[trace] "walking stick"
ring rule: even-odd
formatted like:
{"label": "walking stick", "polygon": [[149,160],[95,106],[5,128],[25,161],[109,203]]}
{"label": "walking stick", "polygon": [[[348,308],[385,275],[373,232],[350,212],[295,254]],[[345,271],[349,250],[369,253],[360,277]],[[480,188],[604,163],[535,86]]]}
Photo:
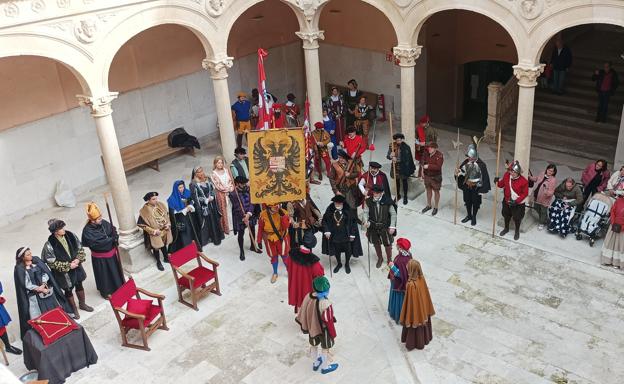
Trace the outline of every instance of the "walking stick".
{"label": "walking stick", "polygon": [[[397,190],[395,191],[397,197],[399,194],[398,186],[397,179],[398,181],[398,176],[396,170],[396,154],[394,149],[393,134],[392,112],[389,112],[389,120],[390,134],[391,140],[390,147],[393,151],[391,152],[395,159],[392,159],[392,172],[394,175],[395,183],[394,183]],[[397,199],[394,201],[398,201],[398,197]]]}
{"label": "walking stick", "polygon": [[[458,200],[458,185],[457,181],[455,187],[454,208],[454,225],[458,224],[457,223]],[[456,157],[456,171],[459,167],[459,159],[460,153],[459,148],[461,144],[460,141],[460,132],[458,127],[457,132],[457,142],[455,143],[456,147],[457,156]]]}
{"label": "walking stick", "polygon": [[[251,229],[249,222],[247,222],[246,225],[252,245],[254,249],[254,251],[258,252],[259,250],[257,247],[256,240],[252,230]],[[246,214],[244,208],[242,204],[242,201],[235,185],[234,190],[234,192],[237,198],[241,211],[241,213],[245,216]],[[227,170],[231,179],[234,180],[233,176],[230,169],[228,168]]]}
{"label": "walking stick", "polygon": [[[330,273],[330,278],[333,277],[332,261],[331,260],[332,254],[328,255],[329,259]],[[328,248],[329,250],[329,245],[330,239],[324,236],[328,244]],[[330,236],[331,238],[331,235]]]}
{"label": "walking stick", "polygon": [[[122,280],[125,284],[126,280],[121,259],[118,245],[115,245],[116,257],[117,258],[119,271],[121,275]],[[110,207],[108,201],[108,194],[106,191],[103,195],[109,219],[109,223],[111,224],[111,227],[113,227],[113,222]]]}
{"label": "walking stick", "polygon": [[[495,184],[494,199],[493,219],[492,226],[492,237],[495,237],[496,223],[497,208],[498,186]],[[496,178],[500,177],[499,176],[499,165],[500,157],[501,141],[502,131],[499,127],[498,137],[497,148],[496,171]]]}
{"label": "walking stick", "polygon": [[367,237],[367,246],[368,264],[368,277],[370,280],[371,270],[370,251],[370,242],[368,236]]}

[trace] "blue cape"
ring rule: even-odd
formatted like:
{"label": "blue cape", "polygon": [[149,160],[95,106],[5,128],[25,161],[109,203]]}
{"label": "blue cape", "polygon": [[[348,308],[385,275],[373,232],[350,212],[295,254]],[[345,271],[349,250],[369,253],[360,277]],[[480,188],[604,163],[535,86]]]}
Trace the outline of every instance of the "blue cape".
{"label": "blue cape", "polygon": [[181,200],[186,198],[186,200],[190,199],[191,195],[190,190],[185,187],[182,195],[178,190],[178,186],[181,184],[185,185],[183,180],[176,180],[173,185],[171,194],[167,200],[168,207],[176,211],[180,211],[184,209],[187,205]]}

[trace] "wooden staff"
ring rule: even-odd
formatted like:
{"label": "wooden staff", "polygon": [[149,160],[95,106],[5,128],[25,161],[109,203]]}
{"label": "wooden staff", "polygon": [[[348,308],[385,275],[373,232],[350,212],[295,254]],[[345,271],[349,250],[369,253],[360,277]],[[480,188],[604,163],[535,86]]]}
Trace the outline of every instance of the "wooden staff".
{"label": "wooden staff", "polygon": [[[394,183],[396,188],[397,186],[397,180],[398,176],[396,170],[396,160],[396,155],[394,147],[393,131],[392,112],[389,112],[389,118],[390,136],[391,138],[390,147],[392,150],[392,154],[395,158],[395,159],[392,159],[392,172],[394,175],[395,183]],[[397,197],[399,194],[398,188],[395,192]]]}
{"label": "wooden staff", "polygon": [[[457,223],[458,200],[458,189],[459,189],[457,181],[455,183],[454,210],[454,225],[458,224]],[[457,131],[456,154],[456,171],[459,167],[459,159],[460,153],[459,149],[460,145],[460,132],[458,127]]]}
{"label": "wooden staff", "polygon": [[[232,179],[234,186],[234,192],[237,198],[243,216],[247,216],[244,208],[242,204],[242,201],[236,187],[233,176],[228,166],[227,170],[231,179]],[[246,223],[245,223],[249,233],[250,239],[252,243],[254,250],[254,251],[258,252],[259,250],[257,247],[255,236],[252,231],[249,222],[248,222]]]}
{"label": "wooden staff", "polygon": [[[497,208],[498,186],[495,184],[494,199],[493,219],[492,226],[492,237],[495,237],[496,223]],[[496,178],[500,177],[499,176],[499,165],[500,157],[501,141],[502,131],[499,127],[498,137],[497,148],[496,171]]]}
{"label": "wooden staff", "polygon": [[[126,280],[120,254],[118,245],[115,245],[116,257],[117,258],[119,271],[121,275],[122,280],[125,284]],[[108,193],[104,192],[103,196],[104,198],[107,211],[109,219],[109,223],[111,224],[111,227],[114,227],[110,208],[108,201]]]}
{"label": "wooden staff", "polygon": [[59,322],[43,320],[33,320],[34,323],[39,324],[50,324],[57,325],[70,326],[71,324],[67,322]]}

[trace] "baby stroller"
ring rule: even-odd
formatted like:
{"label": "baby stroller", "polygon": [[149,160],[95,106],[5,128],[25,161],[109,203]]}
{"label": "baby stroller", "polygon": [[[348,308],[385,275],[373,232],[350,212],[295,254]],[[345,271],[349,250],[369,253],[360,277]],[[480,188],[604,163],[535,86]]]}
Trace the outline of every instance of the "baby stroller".
{"label": "baby stroller", "polygon": [[596,193],[589,202],[579,221],[576,233],[576,239],[581,241],[584,236],[588,236],[590,246],[594,246],[595,240],[605,235],[609,224],[609,218],[611,207],[613,203],[612,199],[607,195],[600,193]]}

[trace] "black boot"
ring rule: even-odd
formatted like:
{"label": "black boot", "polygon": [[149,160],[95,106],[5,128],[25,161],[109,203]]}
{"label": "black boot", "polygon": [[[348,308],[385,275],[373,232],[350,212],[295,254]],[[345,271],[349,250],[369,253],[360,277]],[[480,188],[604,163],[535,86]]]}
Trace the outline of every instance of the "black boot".
{"label": "black boot", "polygon": [[241,261],[245,260],[244,247],[244,231],[239,231],[237,234],[237,239],[240,251],[239,258]]}
{"label": "black boot", "polygon": [[[152,252],[156,260],[156,263],[158,270],[163,271],[164,271],[164,268],[160,260],[160,256],[159,252],[161,252],[157,249],[153,249]],[[166,252],[162,252],[165,253],[166,255]]]}
{"label": "black boot", "polygon": [[407,179],[403,179],[402,181],[403,187],[403,203],[405,206],[408,202],[407,194],[408,188],[408,181]]}
{"label": "black boot", "polygon": [[514,240],[518,240],[520,238],[520,234],[521,220],[514,220],[515,226]]}
{"label": "black boot", "polygon": [[504,220],[505,222],[505,226],[503,230],[498,234],[501,236],[502,236],[506,235],[509,231],[509,229],[510,219],[505,218]]}
{"label": "black boot", "polygon": [[11,345],[8,338],[8,333],[5,332],[0,338],[3,342],[4,343],[6,352],[17,355],[21,355],[23,351],[18,348]]}
{"label": "black boot", "polygon": [[334,267],[333,273],[338,273],[342,267],[341,256],[339,253],[337,256],[336,254],[337,264],[335,268]]}
{"label": "black boot", "polygon": [[350,264],[349,264],[351,256],[350,258],[350,256],[346,256],[345,272],[348,274],[350,274],[351,273]]}
{"label": "black boot", "polygon": [[243,249],[240,249],[239,259],[242,261],[246,260],[245,259],[245,254]]}
{"label": "black boot", "polygon": [[466,204],[467,216],[462,219],[461,221],[462,223],[466,223],[472,219],[472,205],[470,204]]}
{"label": "black boot", "polygon": [[479,207],[474,205],[472,207],[471,222],[471,226],[475,226],[477,223],[477,213],[479,209]]}

